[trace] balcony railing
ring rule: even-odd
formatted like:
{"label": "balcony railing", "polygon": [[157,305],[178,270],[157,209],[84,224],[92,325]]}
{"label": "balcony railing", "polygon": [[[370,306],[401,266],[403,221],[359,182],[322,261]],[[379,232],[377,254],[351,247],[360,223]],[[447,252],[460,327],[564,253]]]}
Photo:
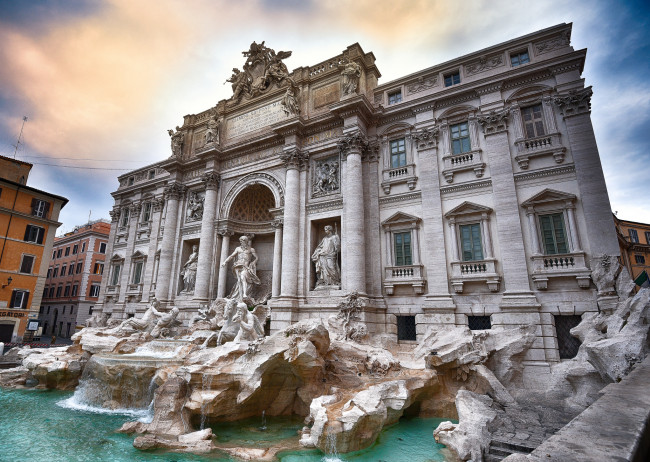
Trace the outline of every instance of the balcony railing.
{"label": "balcony railing", "polygon": [[552,255],[536,255],[531,257],[532,263],[532,278],[537,289],[546,290],[548,286],[548,282],[549,278],[564,277],[575,277],[580,288],[588,288],[590,284],[590,270],[587,268],[584,253],[580,252],[575,253]]}
{"label": "balcony railing", "polygon": [[452,275],[451,282],[456,293],[462,293],[464,287],[464,283],[469,282],[486,282],[490,291],[495,292],[499,290],[500,277],[496,270],[496,260],[492,259],[485,259],[487,260],[451,262],[452,270]]}
{"label": "balcony railing", "polygon": [[544,156],[553,156],[556,163],[562,163],[565,158],[566,149],[561,142],[561,135],[558,133],[538,137],[519,140],[515,142],[517,150],[517,155],[515,158],[521,169],[528,169],[530,158]]}
{"label": "balcony railing", "polygon": [[406,265],[404,266],[391,266],[385,267],[384,287],[388,296],[393,294],[395,285],[411,285],[417,295],[424,293],[424,281],[422,265]]}
{"label": "balcony railing", "polygon": [[479,178],[483,176],[486,164],[483,162],[481,149],[455,155],[446,155],[443,159],[444,167],[442,173],[448,183],[453,183],[454,174],[459,172],[473,170],[477,178]]}
{"label": "balcony railing", "polygon": [[417,178],[415,175],[415,164],[409,164],[402,166],[383,170],[383,176],[382,187],[385,193],[389,195],[392,184],[407,183],[410,190],[414,189],[417,182]]}

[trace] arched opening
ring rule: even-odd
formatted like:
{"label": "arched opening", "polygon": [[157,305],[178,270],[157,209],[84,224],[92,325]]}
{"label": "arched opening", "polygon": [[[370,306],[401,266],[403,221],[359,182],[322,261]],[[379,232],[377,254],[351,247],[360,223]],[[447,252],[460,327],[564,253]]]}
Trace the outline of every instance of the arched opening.
{"label": "arched opening", "polygon": [[262,184],[255,184],[247,187],[238,194],[233,203],[229,213],[229,219],[247,223],[260,223],[272,221],[273,217],[269,209],[275,208],[275,199],[270,189]]}

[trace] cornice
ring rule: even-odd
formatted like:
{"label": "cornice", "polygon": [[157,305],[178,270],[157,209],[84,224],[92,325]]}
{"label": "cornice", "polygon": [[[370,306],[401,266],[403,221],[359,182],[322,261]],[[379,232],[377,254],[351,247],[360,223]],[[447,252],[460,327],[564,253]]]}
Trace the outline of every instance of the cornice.
{"label": "cornice", "polygon": [[383,197],[379,199],[379,205],[386,205],[400,202],[409,201],[421,200],[421,194],[420,190],[415,192],[407,193]]}
{"label": "cornice", "polygon": [[343,205],[343,198],[338,199],[325,201],[316,202],[309,204],[306,208],[309,215],[328,211],[333,210],[337,210],[342,209]]}
{"label": "cornice", "polygon": [[515,182],[520,182],[529,180],[539,178],[556,175],[575,173],[575,165],[565,165],[567,166],[555,167],[531,172],[519,173],[515,173],[514,178]]}
{"label": "cornice", "polygon": [[492,179],[477,181],[450,186],[442,187],[440,189],[441,194],[449,194],[461,191],[465,191],[475,189],[492,187]]}

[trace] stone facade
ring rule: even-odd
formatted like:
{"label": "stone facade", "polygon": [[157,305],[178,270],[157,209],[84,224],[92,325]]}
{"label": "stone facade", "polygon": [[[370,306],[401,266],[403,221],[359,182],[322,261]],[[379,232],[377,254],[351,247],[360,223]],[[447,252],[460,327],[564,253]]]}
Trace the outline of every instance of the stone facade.
{"label": "stone facade", "polygon": [[[465,325],[480,318],[494,326],[536,325],[537,340],[526,356],[531,371],[540,372],[559,359],[553,316],[598,311],[598,292],[590,278],[592,257],[620,254],[590,116],[591,89],[581,77],[587,50],[574,50],[570,43],[571,25],[563,24],[494,46],[380,85],[374,56],[355,44],[327,61],[288,73],[283,62],[291,52],[275,52],[262,44],[252,43],[243,71],[232,72],[233,97],[201,113],[185,116],[183,125],[171,131],[171,158],[120,177],[113,212],[107,265],[100,295],[100,308],[119,319],[144,311],[153,295],[166,306],[177,305],[185,322],[208,301],[229,295],[236,282],[230,266],[220,266],[235,249],[242,234],[250,237],[258,255],[256,297],[270,296],[271,332],[307,318],[332,316],[345,295],[356,291],[364,302],[363,317],[370,333],[413,338],[403,330],[415,324],[415,338],[420,340],[428,324]],[[319,284],[313,255],[330,225],[340,238],[340,284]],[[199,246],[194,290],[185,290],[182,272],[195,246]]]}

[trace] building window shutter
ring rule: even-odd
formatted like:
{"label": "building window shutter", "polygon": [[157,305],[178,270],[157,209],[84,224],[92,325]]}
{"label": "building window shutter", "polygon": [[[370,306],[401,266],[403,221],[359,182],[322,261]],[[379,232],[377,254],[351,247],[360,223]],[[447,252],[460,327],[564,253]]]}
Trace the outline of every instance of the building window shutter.
{"label": "building window shutter", "polygon": [[17,291],[13,289],[10,302],[10,308],[13,308],[14,306],[16,295]]}
{"label": "building window shutter", "polygon": [[22,309],[26,309],[27,308],[27,304],[29,297],[29,292],[24,292],[23,294],[21,306]]}
{"label": "building window shutter", "polygon": [[50,207],[50,203],[48,202],[46,202],[44,206],[43,218],[47,218],[48,216],[49,211]]}
{"label": "building window shutter", "polygon": [[32,198],[31,203],[32,215],[36,215],[37,213],[39,201],[35,198]]}
{"label": "building window shutter", "polygon": [[24,237],[24,241],[28,241],[30,234],[31,229],[31,225],[27,225],[26,228]]}
{"label": "building window shutter", "polygon": [[43,243],[44,233],[44,229],[42,228],[38,228],[37,233],[37,242],[38,244],[42,244]]}

